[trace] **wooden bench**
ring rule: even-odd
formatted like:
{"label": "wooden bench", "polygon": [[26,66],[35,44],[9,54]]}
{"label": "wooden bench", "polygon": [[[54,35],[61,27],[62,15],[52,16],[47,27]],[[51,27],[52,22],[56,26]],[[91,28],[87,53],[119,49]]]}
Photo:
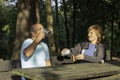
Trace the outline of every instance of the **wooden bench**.
{"label": "wooden bench", "polygon": [[20,76],[16,75],[15,75],[12,73],[10,72],[14,69],[20,69],[20,60],[2,60],[1,58],[0,63],[0,80],[20,80]]}
{"label": "wooden bench", "polygon": [[20,60],[1,60],[0,63],[0,72],[3,72],[8,71],[13,69],[20,68]]}

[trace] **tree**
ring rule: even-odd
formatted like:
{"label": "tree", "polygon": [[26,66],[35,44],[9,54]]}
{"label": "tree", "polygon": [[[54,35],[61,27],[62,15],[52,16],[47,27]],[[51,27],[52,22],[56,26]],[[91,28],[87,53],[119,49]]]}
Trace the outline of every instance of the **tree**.
{"label": "tree", "polygon": [[15,29],[16,17],[17,9],[13,7],[6,7],[5,2],[5,0],[1,0],[0,3],[0,27],[1,25],[0,30],[0,37],[1,35],[0,44],[1,44],[0,51],[1,55],[0,53],[0,58],[5,59],[10,59],[12,54],[13,44],[14,38],[15,34],[14,36]]}
{"label": "tree", "polygon": [[20,0],[18,4],[18,8],[19,10],[17,18],[16,29],[16,38],[15,39],[13,52],[12,59],[19,59],[20,57],[20,51],[22,43],[26,38],[30,37],[29,31],[31,24],[36,23],[38,23],[40,21],[39,14],[39,3],[38,2],[40,1],[36,0],[35,1],[33,0]]}
{"label": "tree", "polygon": [[29,27],[27,26],[30,26],[30,21],[28,20],[30,20],[29,16],[30,12],[30,7],[29,9],[30,5],[30,1],[29,0],[23,1],[25,0],[20,0],[18,4],[18,8],[19,10],[17,18],[16,29],[16,35],[15,39],[13,52],[12,59],[19,59],[20,57],[20,50],[22,42],[29,36],[29,32],[27,31],[29,31]]}
{"label": "tree", "polygon": [[38,23],[40,22],[40,12],[39,14],[40,6],[40,1],[38,0],[31,0],[30,5],[31,3],[31,9],[30,14],[31,24]]}
{"label": "tree", "polygon": [[70,40],[69,35],[69,29],[67,25],[68,25],[67,20],[67,15],[66,6],[66,2],[67,1],[63,0],[64,12],[65,21],[66,33],[67,42],[67,46],[69,49],[70,45],[69,38]]}
{"label": "tree", "polygon": [[57,34],[54,34],[55,38],[55,46],[56,44],[55,48],[56,46],[56,52],[59,53],[60,53],[60,38],[59,40],[60,36],[60,30],[59,26],[60,28],[59,24],[59,20],[58,7],[58,0],[55,0],[55,5],[56,3],[55,8],[55,14],[56,12],[55,17],[55,23],[54,32]]}
{"label": "tree", "polygon": [[55,46],[53,34],[53,15],[52,11],[51,0],[46,0],[46,6],[47,20],[47,26],[49,30],[50,30],[52,34],[49,38],[48,41],[50,52],[51,53],[55,53]]}
{"label": "tree", "polygon": [[75,33],[76,26],[76,0],[73,0],[73,26],[72,39],[72,46],[74,46],[75,40],[76,31]]}

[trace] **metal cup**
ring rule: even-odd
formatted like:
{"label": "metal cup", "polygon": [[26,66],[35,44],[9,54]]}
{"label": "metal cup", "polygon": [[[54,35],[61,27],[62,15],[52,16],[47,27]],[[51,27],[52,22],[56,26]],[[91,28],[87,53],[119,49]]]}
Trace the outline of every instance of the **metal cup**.
{"label": "metal cup", "polygon": [[51,31],[46,28],[42,28],[44,29],[42,30],[45,34],[45,36],[49,37],[51,33]]}

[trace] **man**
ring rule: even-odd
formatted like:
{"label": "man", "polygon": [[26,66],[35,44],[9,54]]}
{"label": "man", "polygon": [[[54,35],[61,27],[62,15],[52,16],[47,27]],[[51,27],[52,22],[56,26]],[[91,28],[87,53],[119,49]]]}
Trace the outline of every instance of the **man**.
{"label": "man", "polygon": [[[33,25],[32,25],[30,30],[31,38],[26,39],[23,43],[22,45],[21,52],[21,56],[20,54],[21,60],[21,67],[23,68],[27,68],[40,67],[51,66],[50,58],[49,54],[49,50],[47,44],[41,41],[45,38],[45,33],[43,31],[44,28],[43,27],[41,24],[35,24]],[[24,80],[23,78],[22,80]]]}

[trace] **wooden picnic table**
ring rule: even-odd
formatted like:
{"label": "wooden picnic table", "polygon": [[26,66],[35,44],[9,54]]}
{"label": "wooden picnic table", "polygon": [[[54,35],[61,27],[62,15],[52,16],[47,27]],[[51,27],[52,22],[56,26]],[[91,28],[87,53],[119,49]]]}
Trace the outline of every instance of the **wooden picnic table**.
{"label": "wooden picnic table", "polygon": [[30,79],[35,80],[86,80],[90,79],[97,80],[101,79],[102,80],[120,80],[120,60],[116,60],[118,61],[110,61],[106,63],[102,64],[96,63],[83,63],[75,64],[61,65],[57,66],[45,67],[36,68],[20,69],[13,69],[12,72],[13,73],[16,75],[23,76]]}

